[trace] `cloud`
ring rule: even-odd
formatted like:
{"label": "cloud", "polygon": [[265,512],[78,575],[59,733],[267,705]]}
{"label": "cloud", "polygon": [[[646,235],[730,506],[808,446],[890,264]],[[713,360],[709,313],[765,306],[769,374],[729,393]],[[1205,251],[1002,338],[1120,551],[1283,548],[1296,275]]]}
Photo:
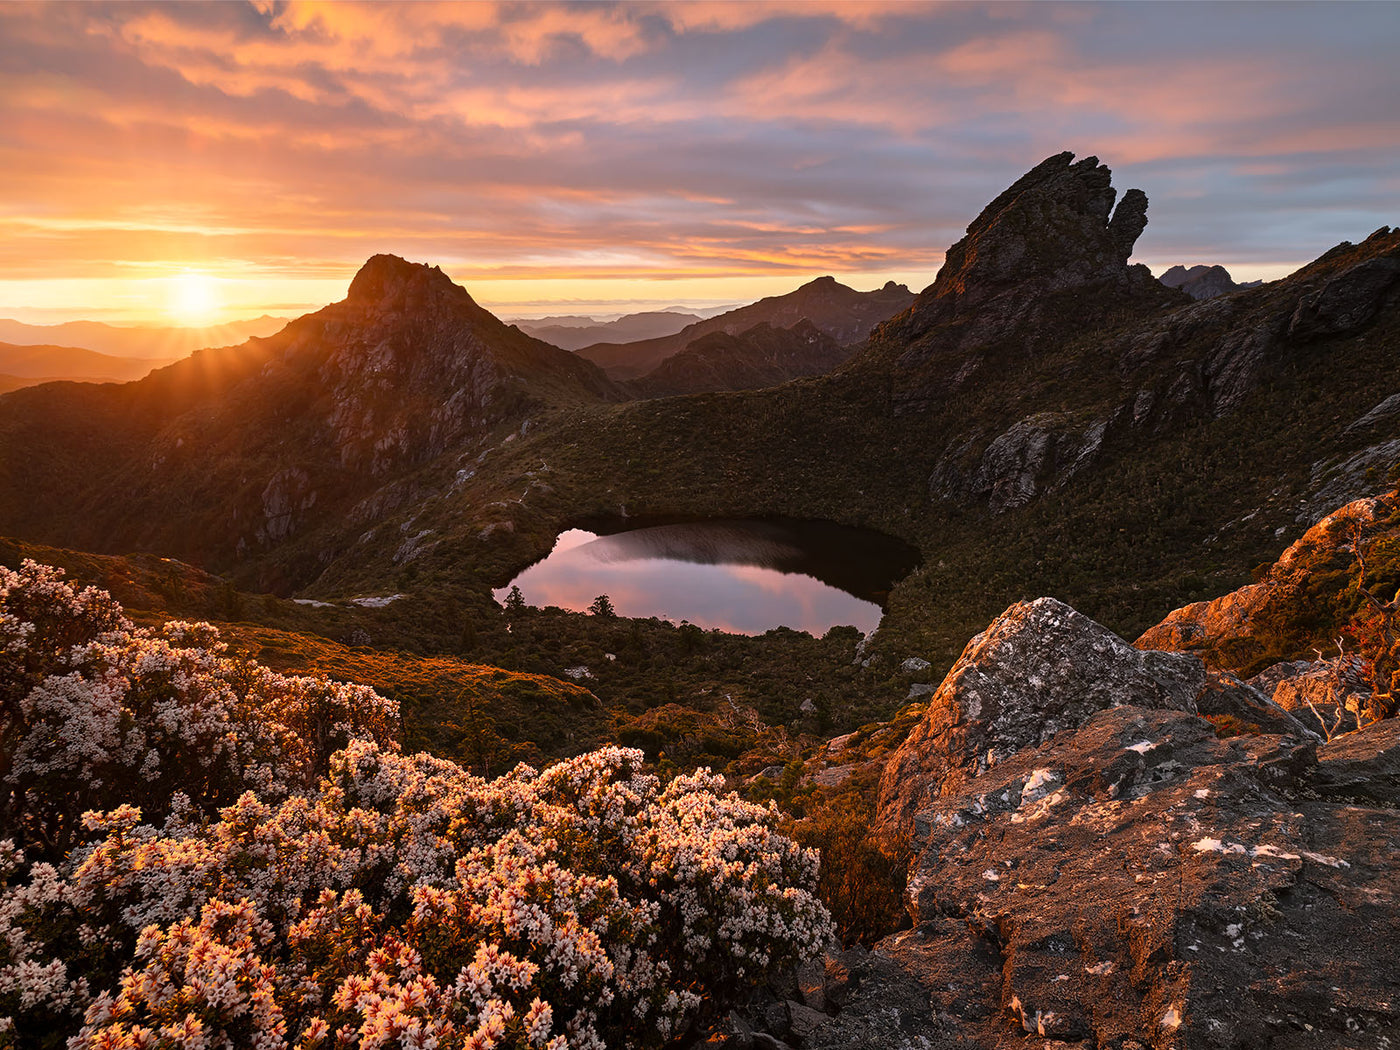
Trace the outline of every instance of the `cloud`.
{"label": "cloud", "polygon": [[88,277],[193,265],[228,273],[350,275],[367,254],[386,249],[449,265],[458,276],[503,279],[679,280],[698,277],[894,273],[921,287],[982,204],[1032,164],[1062,148],[1099,155],[1153,200],[1140,252],[1273,263],[1302,259],[1390,220],[1400,142],[1390,110],[1400,88],[1387,5],[1348,6],[1345,20],[1312,5],[609,4],[329,4],[298,1],[254,4],[0,5],[0,158],[8,177],[0,212],[0,280]]}

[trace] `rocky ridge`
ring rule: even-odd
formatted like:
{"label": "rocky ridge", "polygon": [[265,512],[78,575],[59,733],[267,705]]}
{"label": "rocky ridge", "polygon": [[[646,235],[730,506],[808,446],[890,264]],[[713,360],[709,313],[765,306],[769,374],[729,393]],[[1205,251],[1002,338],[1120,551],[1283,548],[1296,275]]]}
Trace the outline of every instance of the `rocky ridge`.
{"label": "rocky ridge", "polygon": [[1236,283],[1227,269],[1218,265],[1196,265],[1189,268],[1176,264],[1163,273],[1159,279],[1164,286],[1182,290],[1196,300],[1212,298],[1246,288],[1258,286],[1260,281]]}
{"label": "rocky ridge", "polygon": [[[1103,339],[1078,367],[1094,362],[1116,385],[1092,411],[1063,411],[1059,397],[1025,405],[1022,416],[951,440],[929,476],[929,492],[936,500],[982,503],[998,514],[1060,490],[1115,443],[1139,442],[1203,418],[1221,418],[1239,410],[1252,393],[1322,341],[1361,334],[1400,294],[1400,231],[1379,229],[1359,245],[1344,243],[1287,279],[1228,297],[1206,299],[1169,309],[1142,296],[1142,317]],[[999,358],[989,347],[1008,337],[999,328],[1019,311],[1038,314],[1054,295],[1037,297],[1037,291],[1074,277],[1055,272],[997,294],[999,275],[981,295],[1012,297],[987,319],[976,310],[966,322],[957,317],[965,294],[951,278],[926,291],[926,322],[911,314],[887,327],[891,336],[926,323],[929,327],[898,362],[916,369],[917,377],[896,401],[898,411],[933,411],[944,407],[953,395],[973,390]],[[1397,446],[1385,426],[1394,417],[1382,411],[1352,423],[1355,452],[1313,465],[1314,498],[1298,517],[1309,521],[1327,506],[1365,491],[1367,474],[1394,460]],[[1125,277],[1099,304],[1142,289]],[[1045,323],[1041,336],[1015,336],[1016,355],[1056,329]],[[1091,259],[1103,259],[1114,241],[1105,225]],[[976,282],[976,267],[969,267],[964,282]]]}
{"label": "rocky ridge", "polygon": [[672,336],[626,343],[600,343],[580,349],[577,353],[603,367],[613,379],[636,379],[661,364],[666,358],[681,352],[703,336],[719,333],[738,335],[762,323],[777,328],[789,328],[805,320],[842,345],[863,341],[875,326],[905,309],[915,298],[908,288],[888,281],[882,288],[861,293],[824,275],[784,295],[767,297],[757,302],[690,325]]}
{"label": "rocky ridge", "polygon": [[1065,326],[1064,310],[1074,311],[1079,327],[1128,306],[1151,309],[1181,301],[1143,266],[1127,264],[1134,244],[1146,226],[1147,196],[1139,189],[1129,189],[1117,204],[1110,169],[1091,156],[1075,162],[1073,153],[1066,152],[1045,159],[987,205],[967,229],[966,236],[950,247],[934,281],[905,313],[883,325],[874,337],[875,350],[890,353],[902,346],[895,359],[897,369],[917,375],[932,359],[973,352],[1015,339],[1021,353],[1031,353],[1059,336]]}

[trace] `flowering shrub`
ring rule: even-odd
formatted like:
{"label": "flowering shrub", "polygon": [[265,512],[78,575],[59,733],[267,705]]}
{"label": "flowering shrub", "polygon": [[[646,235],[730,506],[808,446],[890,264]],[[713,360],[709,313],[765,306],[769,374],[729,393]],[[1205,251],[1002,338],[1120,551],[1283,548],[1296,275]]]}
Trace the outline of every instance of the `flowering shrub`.
{"label": "flowering shrub", "polygon": [[[432,755],[401,755],[388,736],[394,707],[368,690],[282,676],[227,655],[209,626],[172,624],[159,633],[135,631],[101,592],[73,592],[51,571],[27,562],[19,574],[0,569],[1,662],[13,835],[25,846],[0,845],[0,1045],[45,1046],[59,1033],[73,1050],[128,1047],[585,1048],[659,1045],[685,1033],[740,990],[817,952],[832,934],[827,914],[815,897],[816,858],[776,831],[778,812],[718,794],[721,781],[705,772],[663,783],[642,769],[642,752],[611,747],[537,771],[524,765],[490,783]],[[65,857],[50,852],[59,841],[79,842]],[[57,712],[90,728],[70,733]]]}
{"label": "flowering shrub", "polygon": [[390,744],[398,727],[397,705],[364,687],[282,675],[229,654],[212,625],[172,622],[157,631],[135,629],[108,594],[91,587],[78,591],[62,581],[61,571],[26,560],[19,573],[0,568],[0,832],[52,859],[61,856],[74,844],[82,812],[135,804],[150,819],[162,819],[175,791],[209,814],[251,788],[267,798],[313,787],[336,749],[359,737]]}

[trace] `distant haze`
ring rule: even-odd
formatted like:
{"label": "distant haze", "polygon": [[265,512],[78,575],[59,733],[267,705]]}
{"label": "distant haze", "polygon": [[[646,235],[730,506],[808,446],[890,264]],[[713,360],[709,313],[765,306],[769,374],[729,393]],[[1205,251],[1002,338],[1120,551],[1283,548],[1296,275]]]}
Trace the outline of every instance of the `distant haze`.
{"label": "distant haze", "polygon": [[892,280],[922,290],[993,186],[1062,150],[1098,155],[1152,200],[1137,258],[1159,273],[1175,263],[1220,263],[1240,282],[1281,276],[1344,238],[1357,241],[1394,218],[1395,173],[1400,167],[1396,4],[1170,4],[676,3],[328,5],[291,0],[276,3],[0,5],[0,144],[6,160],[0,239],[0,316],[35,322],[86,318],[188,327],[269,313],[288,317],[339,299],[362,261],[381,251],[438,264],[498,316],[600,316],[758,301],[826,273],[863,290]]}

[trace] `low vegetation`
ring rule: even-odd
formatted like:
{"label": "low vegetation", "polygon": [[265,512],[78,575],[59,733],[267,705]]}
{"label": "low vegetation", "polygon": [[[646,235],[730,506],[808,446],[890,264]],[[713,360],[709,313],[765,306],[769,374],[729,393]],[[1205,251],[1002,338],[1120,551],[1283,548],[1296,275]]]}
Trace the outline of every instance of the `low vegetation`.
{"label": "low vegetation", "polygon": [[780,832],[778,811],[722,793],[723,779],[701,772],[664,779],[644,770],[642,752],[609,746],[538,771],[524,764],[490,782],[445,759],[401,753],[394,739],[399,707],[367,688],[285,676],[228,651],[214,627],[174,622],[155,630],[135,627],[105,591],[71,588],[54,569],[27,561],[18,572],[0,569],[0,728],[14,763],[2,772],[4,832],[0,863],[0,1044],[15,1047],[278,1046],[538,1047],[658,1046],[694,1030],[753,986],[815,954],[833,935],[828,914],[814,895],[818,858]]}

